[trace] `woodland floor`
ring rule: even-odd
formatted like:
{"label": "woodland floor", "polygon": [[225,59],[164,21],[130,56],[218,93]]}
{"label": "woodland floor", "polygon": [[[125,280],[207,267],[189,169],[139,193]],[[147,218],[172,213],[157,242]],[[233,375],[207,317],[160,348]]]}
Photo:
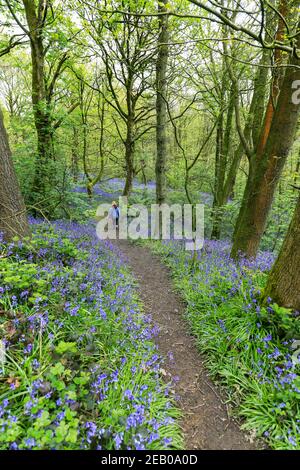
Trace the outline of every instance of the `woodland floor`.
{"label": "woodland floor", "polygon": [[179,378],[175,382],[175,391],[183,416],[181,424],[184,436],[186,450],[200,449],[211,450],[240,450],[255,449],[254,445],[247,434],[241,430],[233,418],[229,417],[229,410],[223,393],[213,384],[206,371],[201,357],[197,349],[194,338],[189,334],[187,325],[183,317],[185,306],[179,295],[175,292],[169,272],[159,259],[146,248],[119,240],[117,242],[138,283],[139,294],[144,304],[146,314],[151,315],[153,322],[159,326],[159,332],[156,340],[160,353],[165,359],[164,369],[166,374],[166,380],[169,381],[171,376]]}

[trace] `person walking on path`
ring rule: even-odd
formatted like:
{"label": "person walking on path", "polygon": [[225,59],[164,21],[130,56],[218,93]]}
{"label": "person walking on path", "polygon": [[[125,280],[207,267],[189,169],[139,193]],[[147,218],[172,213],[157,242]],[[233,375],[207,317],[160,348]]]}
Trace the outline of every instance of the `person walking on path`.
{"label": "person walking on path", "polygon": [[117,229],[118,231],[119,225],[120,211],[118,205],[116,201],[113,201],[110,209],[108,215],[108,219],[110,219],[112,221],[113,227]]}

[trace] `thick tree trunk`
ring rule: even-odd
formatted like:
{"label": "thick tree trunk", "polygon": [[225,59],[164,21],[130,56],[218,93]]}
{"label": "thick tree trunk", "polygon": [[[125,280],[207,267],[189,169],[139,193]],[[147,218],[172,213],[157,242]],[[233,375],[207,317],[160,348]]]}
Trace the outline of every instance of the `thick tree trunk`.
{"label": "thick tree trunk", "polygon": [[241,253],[249,257],[255,257],[257,253],[260,241],[265,229],[267,219],[272,203],[276,187],[291,147],[292,146],[299,113],[299,105],[293,103],[292,98],[293,90],[292,85],[295,80],[300,80],[300,68],[291,67],[291,65],[300,66],[300,59],[292,58],[290,62],[290,66],[287,68],[272,121],[271,127],[262,157],[258,159],[254,158],[252,174],[248,181],[236,227],[231,255],[235,258]]}
{"label": "thick tree trunk", "polygon": [[[158,204],[162,204],[165,200],[166,196],[166,172],[167,150],[167,135],[166,131],[167,115],[167,106],[166,102],[167,86],[167,70],[169,49],[168,42],[169,35],[168,30],[168,15],[162,15],[159,20],[160,30],[158,41],[158,53],[156,65],[156,142],[157,152],[155,169],[156,177],[156,200]],[[158,12],[166,12],[166,6],[169,0],[162,0],[158,6]]]}
{"label": "thick tree trunk", "polygon": [[300,311],[300,196],[299,196],[295,211],[286,236],[277,259],[269,275],[266,287],[264,293],[264,300],[270,297],[273,301],[282,306]]}
{"label": "thick tree trunk", "polygon": [[0,109],[0,232],[4,232],[4,239],[8,241],[15,236],[23,237],[28,236],[30,232],[26,214],[26,210],[17,179],[9,146],[7,134],[4,125],[2,112]]}

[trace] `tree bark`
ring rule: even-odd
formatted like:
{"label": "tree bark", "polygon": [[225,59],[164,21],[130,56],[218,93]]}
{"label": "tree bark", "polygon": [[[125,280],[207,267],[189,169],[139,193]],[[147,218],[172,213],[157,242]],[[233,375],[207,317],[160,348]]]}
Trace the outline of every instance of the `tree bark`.
{"label": "tree bark", "polygon": [[[167,134],[166,130],[167,118],[167,106],[166,102],[167,96],[167,73],[169,49],[168,42],[169,38],[168,25],[168,15],[161,15],[159,19],[159,25],[160,31],[158,39],[158,52],[156,64],[156,144],[157,152],[155,169],[156,179],[156,202],[160,204],[164,203],[166,198],[166,178],[167,144]],[[161,0],[163,1],[158,3],[158,12],[163,13],[167,11],[166,6],[169,0]]]}
{"label": "tree bark", "polygon": [[4,232],[4,239],[7,241],[11,240],[14,236],[22,237],[30,235],[29,225],[28,224],[25,205],[21,193],[16,175],[13,163],[7,135],[4,125],[2,112],[0,108],[0,232]]}
{"label": "tree bark", "polygon": [[263,296],[263,302],[269,297],[279,305],[287,308],[291,308],[300,311],[300,196],[299,196],[295,211],[286,236],[277,259],[271,270]]}

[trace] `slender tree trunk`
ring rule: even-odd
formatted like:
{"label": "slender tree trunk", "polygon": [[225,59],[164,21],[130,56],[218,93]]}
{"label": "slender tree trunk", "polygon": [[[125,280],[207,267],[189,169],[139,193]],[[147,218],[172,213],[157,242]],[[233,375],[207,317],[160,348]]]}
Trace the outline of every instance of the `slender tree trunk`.
{"label": "slender tree trunk", "polygon": [[300,312],[300,196],[299,196],[295,211],[286,236],[281,248],[279,255],[269,275],[266,287],[263,296],[263,300],[265,300],[269,297],[275,302],[281,306],[294,309]]}
{"label": "slender tree trunk", "polygon": [[[231,255],[235,258],[241,253],[245,254],[248,257],[255,257],[257,253],[260,241],[265,229],[267,219],[272,203],[276,187],[291,147],[292,146],[298,118],[299,114],[299,105],[293,103],[292,98],[293,90],[292,85],[295,80],[300,80],[300,68],[290,67],[293,65],[300,66],[300,60],[293,57],[290,62],[290,66],[286,70],[276,109],[272,121],[271,127],[262,157],[257,160],[254,158],[252,175],[247,185],[236,227]],[[300,40],[298,40],[298,48],[300,45]]]}
{"label": "slender tree trunk", "polygon": [[83,168],[84,174],[87,180],[86,188],[87,192],[89,198],[92,198],[93,194],[92,176],[90,174],[88,163],[88,114],[90,106],[91,100],[90,96],[86,98],[84,93],[85,87],[84,83],[80,80],[79,87],[79,103],[81,119],[82,137],[82,158]]}
{"label": "slender tree trunk", "polygon": [[[85,122],[83,114],[82,115],[82,125],[83,129],[82,142],[82,157],[83,167],[84,173],[89,183],[91,179],[88,168],[87,156],[88,158],[87,151],[87,123]],[[88,185],[88,183],[87,186],[87,191],[90,197],[91,193],[89,193]]]}
{"label": "slender tree trunk", "polygon": [[230,155],[231,151],[232,127],[233,118],[234,114],[234,90],[232,87],[229,94],[229,102],[228,109],[226,117],[226,124],[225,128],[222,148],[222,152],[224,161],[224,176],[225,178],[226,166],[227,168],[227,163],[229,160]]}
{"label": "slender tree trunk", "polygon": [[[159,19],[159,23],[160,31],[158,41],[158,53],[156,65],[156,133],[156,142],[157,152],[155,169],[156,177],[156,200],[158,204],[162,204],[165,200],[166,196],[166,172],[167,150],[167,135],[166,131],[167,117],[167,106],[166,102],[167,96],[167,72],[169,48],[168,43],[169,36],[168,29],[168,15],[162,15]],[[169,0],[161,0],[163,1],[158,3],[158,12],[162,13],[167,11],[166,6]]]}
{"label": "slender tree trunk", "polygon": [[299,152],[297,161],[295,170],[294,183],[294,184],[298,183],[300,175],[300,150],[299,148]]}
{"label": "slender tree trunk", "polygon": [[223,198],[223,190],[225,171],[225,160],[223,152],[223,115],[221,115],[217,128],[216,137],[215,169],[214,188],[214,197],[212,211],[213,224],[212,228],[211,239],[220,239],[221,231],[221,222],[222,218],[221,213],[221,209]]}
{"label": "slender tree trunk", "polygon": [[78,130],[76,126],[74,126],[73,129],[73,137],[71,153],[71,171],[74,182],[78,182],[79,168],[79,158],[78,151],[79,143],[78,134]]}
{"label": "slender tree trunk", "polygon": [[87,190],[90,197],[92,196],[94,187],[101,179],[103,175],[104,169],[104,151],[103,147],[104,143],[104,120],[105,110],[104,101],[102,101],[101,106],[99,102],[98,103],[98,115],[100,122],[100,128],[99,145],[100,167],[95,177],[90,179],[87,185]]}
{"label": "slender tree trunk", "polygon": [[123,191],[123,196],[128,196],[131,191],[133,183],[134,169],[134,164],[133,160],[134,156],[134,137],[133,133],[134,123],[134,119],[130,116],[128,116],[127,123],[127,128],[125,144],[125,154],[126,176],[125,185]]}
{"label": "slender tree trunk", "polygon": [[4,125],[2,112],[0,109],[0,232],[4,232],[4,239],[8,241],[9,240],[16,236],[22,237],[30,235],[29,225],[28,224],[25,205],[23,200],[14,168],[7,135]]}

